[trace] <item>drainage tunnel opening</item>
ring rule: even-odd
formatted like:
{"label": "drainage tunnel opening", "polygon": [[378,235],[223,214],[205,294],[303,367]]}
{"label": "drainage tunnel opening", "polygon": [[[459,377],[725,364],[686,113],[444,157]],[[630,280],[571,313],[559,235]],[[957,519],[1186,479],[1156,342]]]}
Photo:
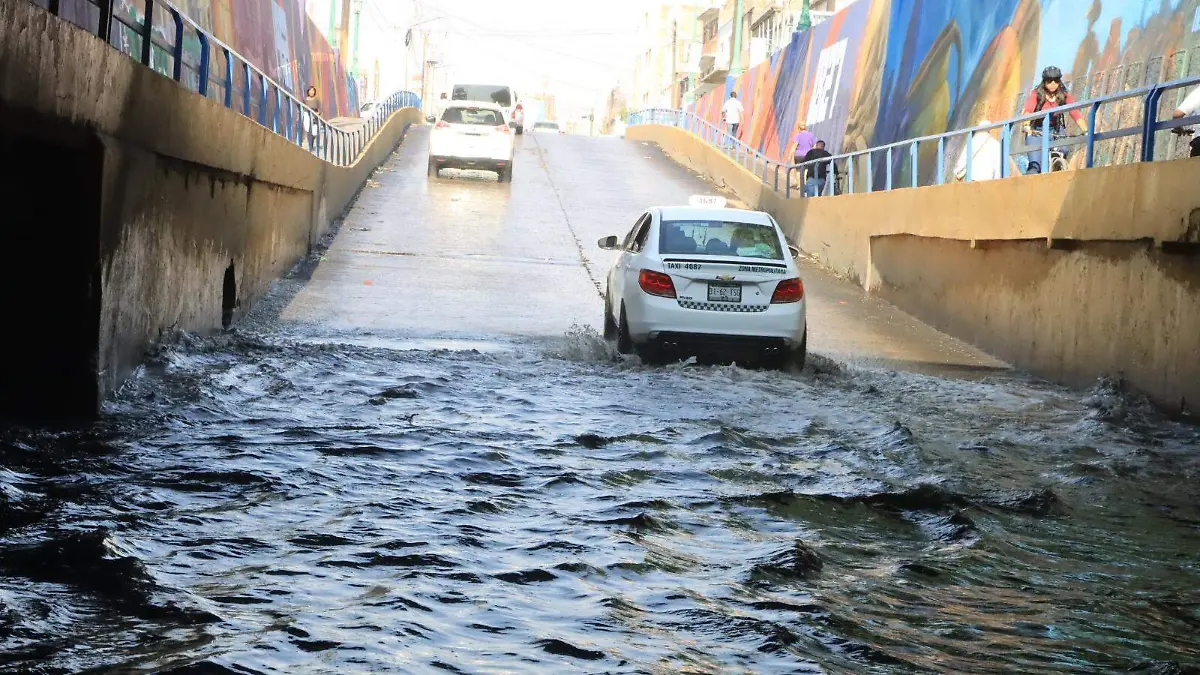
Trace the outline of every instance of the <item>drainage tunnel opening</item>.
{"label": "drainage tunnel opening", "polygon": [[103,147],[95,135],[29,118],[12,119],[6,110],[0,108],[0,223],[8,255],[0,267],[0,300],[7,351],[0,356],[0,418],[30,422],[94,418],[99,408],[100,235]]}
{"label": "drainage tunnel opening", "polygon": [[234,314],[237,304],[237,294],[236,287],[235,268],[232,260],[224,274],[222,299],[222,328],[227,330],[232,325]]}

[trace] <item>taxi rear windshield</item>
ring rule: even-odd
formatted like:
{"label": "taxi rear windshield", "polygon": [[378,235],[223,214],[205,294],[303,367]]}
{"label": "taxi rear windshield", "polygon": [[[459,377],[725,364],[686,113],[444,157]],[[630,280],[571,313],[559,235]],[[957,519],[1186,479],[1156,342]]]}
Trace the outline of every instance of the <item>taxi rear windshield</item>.
{"label": "taxi rear windshield", "polygon": [[485,108],[453,107],[445,111],[442,118],[445,123],[493,126],[501,126],[503,122],[502,116],[497,111]]}
{"label": "taxi rear windshield", "polygon": [[721,221],[695,220],[677,221],[663,221],[661,229],[659,252],[664,255],[704,255],[775,260],[784,260],[784,255],[775,226],[768,225]]}

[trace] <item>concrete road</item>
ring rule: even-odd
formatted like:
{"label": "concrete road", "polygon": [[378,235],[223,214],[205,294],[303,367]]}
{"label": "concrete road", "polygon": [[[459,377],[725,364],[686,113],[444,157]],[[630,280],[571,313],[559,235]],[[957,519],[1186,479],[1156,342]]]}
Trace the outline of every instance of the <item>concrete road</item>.
{"label": "concrete road", "polygon": [[[577,324],[599,330],[602,315],[601,286],[615,254],[597,249],[596,240],[609,234],[624,236],[647,206],[684,203],[690,195],[716,192],[712,186],[667,158],[656,146],[608,137],[529,135],[519,137],[513,184],[500,184],[492,173],[445,171],[437,178],[426,177],[427,127],[414,128],[400,149],[370,180],[310,280],[283,311],[282,320],[349,334],[413,341],[415,346],[501,343],[518,339],[559,337]],[[939,332],[813,266],[805,265],[803,272],[809,295],[810,351],[834,358],[933,373],[992,371],[1006,365]]]}

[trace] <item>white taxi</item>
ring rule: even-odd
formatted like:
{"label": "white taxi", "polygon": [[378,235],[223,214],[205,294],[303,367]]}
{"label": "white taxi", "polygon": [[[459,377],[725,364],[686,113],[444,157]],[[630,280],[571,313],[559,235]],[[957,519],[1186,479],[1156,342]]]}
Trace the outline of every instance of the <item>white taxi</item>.
{"label": "white taxi", "polygon": [[806,299],[795,261],[798,249],[789,245],[776,221],[767,213],[726,208],[724,198],[697,196],[686,206],[649,208],[622,240],[613,235],[599,240],[600,249],[620,252],[607,278],[604,323],[605,338],[616,340],[620,353],[635,353],[652,363],[666,358],[693,355],[726,361],[749,362],[780,368],[793,364],[802,369],[806,355]]}
{"label": "white taxi", "polygon": [[448,168],[485,170],[497,173],[500,182],[512,182],[515,147],[514,132],[506,120],[504,109],[495,103],[464,101],[455,100],[448,105],[437,120],[429,135],[428,175],[435,178],[440,170]]}

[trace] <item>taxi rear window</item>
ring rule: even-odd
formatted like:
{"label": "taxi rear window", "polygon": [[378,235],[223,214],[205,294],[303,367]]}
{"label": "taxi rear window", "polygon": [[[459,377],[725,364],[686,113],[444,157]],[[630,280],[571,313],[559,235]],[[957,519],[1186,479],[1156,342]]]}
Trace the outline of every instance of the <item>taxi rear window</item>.
{"label": "taxi rear window", "polygon": [[700,220],[663,221],[660,231],[659,252],[664,255],[702,255],[777,260],[784,260],[784,254],[776,228],[770,225],[736,222]]}

